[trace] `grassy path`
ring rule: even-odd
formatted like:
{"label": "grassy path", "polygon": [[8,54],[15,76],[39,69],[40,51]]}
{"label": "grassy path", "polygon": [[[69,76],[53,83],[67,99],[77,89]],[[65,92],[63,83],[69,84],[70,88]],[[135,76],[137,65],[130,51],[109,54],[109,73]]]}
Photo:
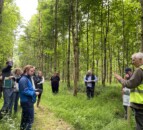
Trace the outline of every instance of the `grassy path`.
{"label": "grassy path", "polygon": [[43,106],[40,106],[38,109],[35,105],[35,119],[33,127],[33,130],[74,130],[72,126],[68,124],[64,121],[61,119],[57,119],[59,118],[55,117],[53,113],[48,110],[49,109]]}

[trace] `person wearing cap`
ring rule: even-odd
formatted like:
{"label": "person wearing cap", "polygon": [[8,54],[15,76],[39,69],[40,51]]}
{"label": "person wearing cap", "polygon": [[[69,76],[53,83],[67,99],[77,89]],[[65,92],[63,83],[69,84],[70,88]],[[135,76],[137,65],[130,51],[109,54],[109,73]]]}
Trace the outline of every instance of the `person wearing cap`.
{"label": "person wearing cap", "polygon": [[86,87],[86,88],[87,99],[90,99],[94,97],[94,95],[95,83],[96,83],[98,79],[97,78],[92,72],[93,71],[89,70],[88,71],[85,77],[84,76],[84,80]]}
{"label": "person wearing cap", "polygon": [[115,73],[114,75],[117,80],[124,86],[125,86],[130,89],[130,105],[132,109],[133,107],[136,123],[136,130],[143,130],[143,53],[139,52],[134,54],[133,54],[131,58],[132,58],[132,63],[136,68],[136,69],[130,79],[128,80],[123,79],[121,76]]}
{"label": "person wearing cap", "polygon": [[[125,86],[122,86],[122,94],[123,102],[123,106],[125,110],[125,116],[124,116],[126,120],[128,116],[127,115],[127,110],[130,105],[129,98],[130,100],[130,89]],[[126,68],[125,70],[125,74],[124,78],[125,80],[129,80],[130,79],[132,75],[132,71],[131,68]]]}

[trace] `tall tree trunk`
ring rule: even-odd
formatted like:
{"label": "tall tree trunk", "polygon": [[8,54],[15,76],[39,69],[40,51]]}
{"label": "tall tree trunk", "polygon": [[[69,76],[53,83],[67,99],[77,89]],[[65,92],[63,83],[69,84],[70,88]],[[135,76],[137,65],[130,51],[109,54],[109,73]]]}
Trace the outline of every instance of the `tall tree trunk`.
{"label": "tall tree trunk", "polygon": [[110,70],[109,75],[109,82],[111,85],[112,81],[112,47],[110,45],[109,50],[109,62],[110,60],[109,65],[109,72]]}
{"label": "tall tree trunk", "polygon": [[71,0],[69,0],[69,21],[68,32],[69,36],[68,41],[68,50],[67,55],[68,53],[67,58],[67,87],[70,88],[70,53],[71,49],[70,51],[71,46],[70,48],[71,40],[71,31],[70,33],[71,27],[71,17],[72,9],[71,4]]}
{"label": "tall tree trunk", "polygon": [[107,75],[106,76],[107,72],[106,74],[107,69],[107,65],[106,61],[107,57],[107,41],[109,30],[109,18],[110,14],[108,13],[110,13],[109,8],[109,0],[106,2],[108,2],[107,9],[107,13],[106,17],[107,15],[106,25],[106,29],[104,38],[104,42],[103,45],[104,43],[103,48],[103,55],[104,53],[103,62],[103,69],[104,67],[103,72],[103,76],[102,85],[105,86],[106,77]]}
{"label": "tall tree trunk", "polygon": [[124,7],[124,0],[122,0],[122,33],[123,37],[122,46],[123,50],[122,48],[123,53],[122,51],[123,55],[122,60],[122,77],[123,75],[123,74],[125,66],[125,56],[126,46],[125,33],[125,20]]}
{"label": "tall tree trunk", "polygon": [[88,33],[89,29],[89,6],[87,6],[87,19],[86,23],[87,21],[86,28],[86,32],[87,36],[86,34],[87,46],[87,54],[86,52],[87,60],[87,71],[89,68],[89,61],[90,63],[89,58],[89,31]]}
{"label": "tall tree trunk", "polygon": [[[42,70],[43,72],[43,62],[42,64],[43,60],[43,53],[41,52],[43,52],[42,48],[43,50],[43,45],[41,37],[42,29],[41,16],[41,12],[39,8],[38,12],[39,16],[38,17],[38,43],[39,51],[38,49],[39,54],[38,56],[39,60],[38,58],[39,65],[38,68]],[[40,1],[38,0],[39,5],[40,3]]]}
{"label": "tall tree trunk", "polygon": [[[79,72],[78,74],[79,68],[78,64],[79,56],[79,50],[78,35],[78,0],[73,0],[72,6],[73,10],[72,15],[72,23],[73,21],[72,25],[72,29],[73,43],[74,57],[74,94],[73,92],[74,96],[77,96],[77,92],[78,80],[78,76]],[[74,5],[75,3],[75,7]]]}
{"label": "tall tree trunk", "polygon": [[94,26],[93,33],[93,44],[92,57],[92,70],[95,71],[94,68],[95,70],[95,28],[96,30],[95,21],[96,21],[95,18],[95,9],[94,12],[94,17],[93,28]]}
{"label": "tall tree trunk", "polygon": [[143,52],[143,0],[140,0],[141,8],[142,12],[141,19],[141,52]]}
{"label": "tall tree trunk", "polygon": [[54,42],[54,70],[57,71],[57,42],[58,36],[57,23],[57,19],[58,5],[58,1],[60,0],[56,0],[55,3],[55,26],[54,31],[55,29]]}
{"label": "tall tree trunk", "polygon": [[[101,19],[101,40],[100,38],[101,46],[101,52],[100,50],[101,56],[101,68],[102,66],[101,73],[101,79],[103,82],[103,73],[104,75],[103,71],[104,73],[103,66],[103,48],[102,50],[103,46],[103,35],[104,31],[103,22],[103,0],[102,0],[101,7],[101,15],[100,13]],[[103,84],[103,83],[102,82],[102,84]]]}
{"label": "tall tree trunk", "polygon": [[4,0],[0,0],[0,25],[2,21],[2,13]]}

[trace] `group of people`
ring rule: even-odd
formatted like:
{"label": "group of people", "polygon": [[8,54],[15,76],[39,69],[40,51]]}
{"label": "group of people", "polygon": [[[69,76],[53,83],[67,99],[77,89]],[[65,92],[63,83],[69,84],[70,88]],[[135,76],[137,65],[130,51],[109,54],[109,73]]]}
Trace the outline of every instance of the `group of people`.
{"label": "group of people", "polygon": [[[20,96],[20,103],[22,110],[21,121],[20,130],[30,130],[32,126],[34,119],[34,104],[36,101],[36,97],[38,97],[37,102],[37,108],[39,105],[40,101],[43,90],[44,77],[41,71],[38,71],[38,74],[35,74],[35,67],[31,65],[26,65],[23,70],[23,72],[21,69],[17,68],[12,72],[13,61],[8,61],[6,62],[6,66],[7,67],[3,68],[2,73],[0,78],[2,82],[2,86],[4,102],[2,108],[0,112],[0,118],[2,114],[3,113],[7,113],[11,114],[12,112],[12,108],[14,105],[14,111],[16,114],[18,106],[18,100]],[[132,63],[136,68],[136,69],[133,74],[131,68],[126,68],[125,71],[125,77],[123,78],[119,75],[115,73],[114,75],[115,77],[122,85],[123,105],[125,109],[126,114],[125,114],[127,117],[127,107],[129,106],[133,109],[135,117],[136,123],[136,130],[143,130],[143,53],[139,52],[132,55]],[[90,99],[94,97],[94,94],[95,84],[98,80],[96,76],[93,74],[91,70],[88,70],[88,71],[85,77],[84,76],[84,81],[86,85],[86,89],[87,99]],[[56,73],[51,77],[50,81],[51,79],[52,92],[55,94],[59,92],[59,84],[60,78],[58,73]],[[0,90],[1,92],[1,87]],[[1,93],[0,96],[1,98]]]}
{"label": "group of people", "polygon": [[[119,82],[121,85],[122,83],[122,90],[123,106],[125,110],[125,119],[127,119],[128,112],[127,108],[130,107],[131,107],[133,111],[135,116],[136,126],[136,130],[143,130],[143,53],[139,52],[134,54],[133,54],[131,58],[132,58],[132,63],[136,68],[134,72],[133,73],[131,68],[126,68],[125,71],[125,75],[123,79],[120,75],[119,75],[115,73],[114,76]],[[84,79],[85,85],[86,83],[86,88],[87,98],[89,99],[94,97],[94,95],[95,83],[96,83],[98,79],[97,78],[92,72],[90,69],[87,73],[87,74]]]}
{"label": "group of people", "polygon": [[34,104],[36,101],[36,95],[37,97],[37,107],[39,107],[39,105],[41,97],[43,90],[44,77],[41,71],[37,71],[39,72],[36,74],[35,73],[35,67],[31,65],[26,65],[23,70],[23,71],[19,68],[17,68],[12,71],[13,62],[11,61],[7,61],[6,63],[6,67],[2,69],[2,73],[1,77],[2,85],[3,96],[4,102],[3,100],[3,105],[0,111],[0,118],[4,118],[2,117],[6,115],[11,115],[13,107],[14,107],[14,113],[17,113],[18,107],[18,101],[20,97],[20,105],[22,109],[21,121],[20,130],[30,130],[32,126],[34,119]]}

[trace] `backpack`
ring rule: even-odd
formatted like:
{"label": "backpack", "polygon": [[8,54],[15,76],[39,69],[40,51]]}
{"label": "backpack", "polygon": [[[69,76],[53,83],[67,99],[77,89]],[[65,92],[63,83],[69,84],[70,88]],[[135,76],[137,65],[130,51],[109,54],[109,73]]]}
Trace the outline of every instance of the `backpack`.
{"label": "backpack", "polygon": [[3,88],[12,88],[13,86],[13,79],[9,79],[5,77],[3,84]]}

